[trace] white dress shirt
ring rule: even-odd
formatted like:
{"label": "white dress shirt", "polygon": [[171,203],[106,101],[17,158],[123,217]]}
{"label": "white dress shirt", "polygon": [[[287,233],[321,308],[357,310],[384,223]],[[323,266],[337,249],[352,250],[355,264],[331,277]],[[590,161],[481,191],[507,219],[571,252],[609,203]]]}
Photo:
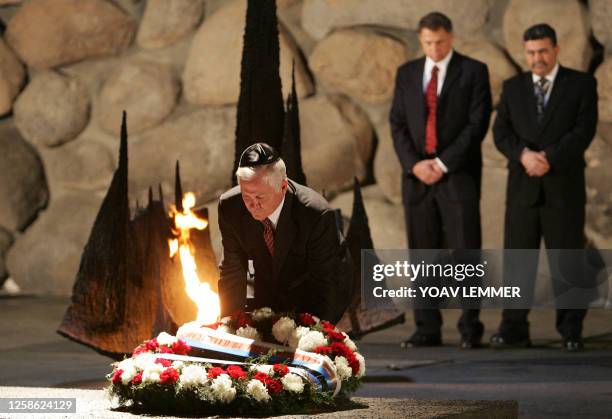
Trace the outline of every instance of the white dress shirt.
{"label": "white dress shirt", "polygon": [[[558,61],[550,73],[543,77],[546,78],[550,83],[550,85],[547,92],[545,96],[545,103],[546,105],[550,97],[553,87],[555,79],[559,70],[559,64]],[[539,81],[542,78],[534,73],[532,73],[532,78],[534,85],[534,93],[535,91],[535,83]]]}
{"label": "white dress shirt", "polygon": [[[453,49],[441,60],[437,62],[433,61],[430,57],[426,57],[424,69],[423,74],[423,92],[425,93],[431,78],[433,68],[435,65],[438,69],[437,86],[437,95],[439,96],[441,92],[449,64],[453,54]],[[448,173],[448,169],[444,163],[440,159],[436,157],[436,162],[441,169],[444,173]]]}
{"label": "white dress shirt", "polygon": [[267,217],[272,223],[272,224],[275,230],[278,223],[278,222],[282,209],[286,195],[286,192],[284,197],[282,201],[281,202],[271,215]]}

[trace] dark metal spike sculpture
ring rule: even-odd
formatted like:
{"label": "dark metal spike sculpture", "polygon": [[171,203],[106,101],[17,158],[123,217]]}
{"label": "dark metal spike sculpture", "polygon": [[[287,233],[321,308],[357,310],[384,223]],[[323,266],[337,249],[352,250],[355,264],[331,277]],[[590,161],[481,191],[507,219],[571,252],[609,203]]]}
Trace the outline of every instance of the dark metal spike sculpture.
{"label": "dark metal spike sculpture", "polygon": [[302,165],[301,152],[300,127],[299,114],[299,108],[295,82],[295,62],[293,62],[292,71],[292,90],[287,99],[284,124],[284,133],[282,149],[282,157],[286,165],[288,177],[294,180],[299,184],[306,185],[306,177],[304,173]]}
{"label": "dark metal spike sculpture", "polygon": [[160,184],[159,182],[158,187],[159,200],[163,208],[165,209],[165,205],[163,191],[161,183]]}
{"label": "dark metal spike sculpture", "polygon": [[346,239],[353,262],[354,274],[354,295],[347,311],[338,324],[342,329],[347,331],[354,337],[359,337],[371,332],[385,328],[395,324],[404,322],[404,313],[395,309],[389,310],[379,309],[361,310],[361,249],[374,249],[368,219],[358,179],[354,178],[354,197],[352,213]]}
{"label": "dark metal spike sculpture", "polygon": [[256,142],[265,142],[269,144],[280,152],[282,144],[283,132],[284,107],[281,82],[279,74],[280,54],[278,25],[275,0],[248,0],[245,30],[243,40],[243,55],[242,53],[240,92],[237,108],[237,117],[235,147],[235,161],[231,176],[232,185],[236,185],[235,172],[237,168],[242,151],[249,146]]}
{"label": "dark metal spike sculpture", "polygon": [[150,207],[153,201],[153,190],[151,186],[149,186],[148,195],[148,207]]}
{"label": "dark metal spike sculpture", "polygon": [[183,197],[183,193],[180,174],[180,165],[177,159],[175,169],[175,205],[178,211],[183,211],[182,201]]}

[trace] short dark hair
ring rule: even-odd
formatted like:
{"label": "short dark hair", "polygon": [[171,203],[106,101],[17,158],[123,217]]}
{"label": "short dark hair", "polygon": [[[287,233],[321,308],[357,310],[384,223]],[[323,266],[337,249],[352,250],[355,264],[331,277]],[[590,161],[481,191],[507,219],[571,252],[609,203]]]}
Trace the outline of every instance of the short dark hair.
{"label": "short dark hair", "polygon": [[433,31],[437,31],[438,29],[443,28],[447,32],[452,32],[452,21],[447,16],[442,13],[438,12],[431,12],[424,16],[419,20],[418,27],[418,32],[421,32],[422,29],[426,28]]}
{"label": "short dark hair", "polygon": [[530,27],[524,32],[523,37],[524,42],[531,40],[536,40],[548,38],[550,39],[553,46],[557,46],[557,41],[556,34],[555,30],[549,25],[545,23],[540,23]]}

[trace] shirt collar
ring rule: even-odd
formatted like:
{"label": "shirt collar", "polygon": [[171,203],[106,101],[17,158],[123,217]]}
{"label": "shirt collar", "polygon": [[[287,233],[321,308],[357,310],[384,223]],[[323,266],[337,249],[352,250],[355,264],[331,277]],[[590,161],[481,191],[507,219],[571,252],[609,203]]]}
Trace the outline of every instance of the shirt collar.
{"label": "shirt collar", "polygon": [[[556,77],[559,70],[559,63],[557,62],[551,72],[544,76],[547,80],[551,82],[551,84],[555,82],[554,81]],[[532,79],[535,84],[538,80],[540,80],[540,76],[539,76],[532,72]]]}
{"label": "shirt collar", "polygon": [[430,57],[426,56],[425,67],[425,71],[429,74],[434,65],[438,67],[439,73],[445,73],[453,54],[453,49],[441,60],[437,62],[433,61]]}
{"label": "shirt collar", "polygon": [[284,203],[287,194],[285,192],[285,196],[284,196],[282,201],[281,202],[271,215],[267,217],[272,223],[274,228],[276,228]]}

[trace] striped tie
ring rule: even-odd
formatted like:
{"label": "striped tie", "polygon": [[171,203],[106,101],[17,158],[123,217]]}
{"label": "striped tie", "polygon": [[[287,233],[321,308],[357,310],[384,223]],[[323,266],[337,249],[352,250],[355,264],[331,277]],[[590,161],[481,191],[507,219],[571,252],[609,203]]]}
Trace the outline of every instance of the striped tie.
{"label": "striped tie", "polygon": [[262,222],[264,226],[263,237],[266,245],[269,251],[270,255],[274,256],[274,230],[273,225],[270,219],[268,217]]}

